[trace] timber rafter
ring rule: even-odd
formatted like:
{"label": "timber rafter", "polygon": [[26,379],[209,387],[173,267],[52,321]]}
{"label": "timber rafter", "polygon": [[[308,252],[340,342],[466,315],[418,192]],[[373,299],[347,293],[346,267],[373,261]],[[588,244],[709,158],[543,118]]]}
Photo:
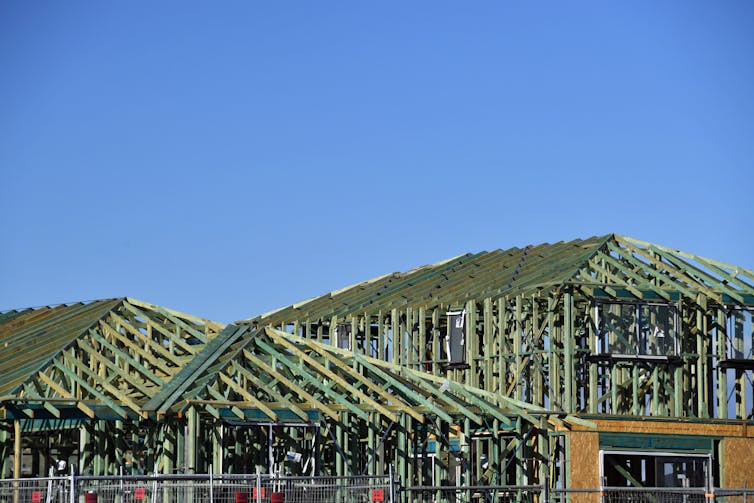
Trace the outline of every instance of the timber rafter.
{"label": "timber rafter", "polygon": [[[106,409],[117,417],[145,417],[144,404],[162,389],[192,356],[203,348],[207,341],[214,337],[223,325],[128,298],[123,298],[22,311],[11,316],[6,313],[4,323],[0,327],[0,343],[4,348],[0,381],[3,409],[30,418],[61,417],[60,406],[69,405],[92,419],[96,410]],[[52,400],[61,400],[62,405],[53,405]]]}

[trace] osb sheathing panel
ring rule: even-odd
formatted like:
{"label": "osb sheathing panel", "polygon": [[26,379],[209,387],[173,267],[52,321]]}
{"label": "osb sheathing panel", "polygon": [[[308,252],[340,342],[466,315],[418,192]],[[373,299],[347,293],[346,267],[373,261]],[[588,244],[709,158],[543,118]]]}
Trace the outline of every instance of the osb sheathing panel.
{"label": "osb sheathing panel", "polygon": [[723,462],[723,483],[725,487],[730,487],[737,488],[744,487],[745,482],[747,487],[754,487],[754,438],[726,438],[721,442],[721,446]]}
{"label": "osb sheathing panel", "polygon": [[[591,489],[600,487],[599,478],[599,434],[592,432],[573,432],[570,436],[570,487],[575,488],[589,488]],[[599,503],[599,494],[583,494],[579,495],[579,501],[586,503]]]}
{"label": "osb sheathing panel", "polygon": [[575,488],[595,488],[600,486],[599,481],[599,434],[590,432],[575,432],[570,435],[570,457],[571,479],[571,486]]}
{"label": "osb sheathing panel", "polygon": [[597,420],[590,419],[597,426],[596,430],[602,432],[648,433],[657,434],[688,435],[701,435],[721,437],[743,437],[754,438],[754,430],[751,426],[747,427],[741,423],[724,423],[716,422],[704,423],[677,421],[629,420]]}

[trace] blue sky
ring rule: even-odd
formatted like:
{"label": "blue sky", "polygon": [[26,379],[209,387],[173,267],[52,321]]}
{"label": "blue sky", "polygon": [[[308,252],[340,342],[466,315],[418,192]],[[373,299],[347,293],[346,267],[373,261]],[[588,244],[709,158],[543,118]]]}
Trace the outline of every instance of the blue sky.
{"label": "blue sky", "polygon": [[651,1],[647,2],[86,2],[6,1],[0,8],[0,310],[126,295],[221,321],[241,319],[388,272],[408,269],[464,253],[585,237],[614,232],[753,268],[754,88],[754,2]]}

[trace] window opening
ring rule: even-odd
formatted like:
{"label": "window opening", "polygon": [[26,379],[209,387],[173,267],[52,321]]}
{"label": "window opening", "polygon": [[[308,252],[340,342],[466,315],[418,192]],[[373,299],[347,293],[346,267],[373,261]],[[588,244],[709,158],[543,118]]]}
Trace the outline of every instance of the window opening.
{"label": "window opening", "polygon": [[336,335],[337,347],[341,349],[351,350],[351,342],[352,324],[349,322],[342,323],[338,323],[336,327]]}
{"label": "window opening", "polygon": [[465,368],[469,366],[466,363],[466,342],[465,338],[466,320],[466,309],[459,311],[448,311],[446,314],[448,319],[448,323],[446,339],[446,350],[448,361],[447,368]]}
{"label": "window opening", "polygon": [[677,306],[672,304],[601,302],[595,305],[595,317],[598,326],[596,347],[598,354],[603,355],[642,357],[646,359],[674,357],[679,356],[678,317]]}
{"label": "window opening", "polygon": [[600,476],[604,486],[611,487],[645,487],[694,488],[705,487],[712,484],[712,454],[692,454],[644,451],[633,452],[621,451],[600,451]]}

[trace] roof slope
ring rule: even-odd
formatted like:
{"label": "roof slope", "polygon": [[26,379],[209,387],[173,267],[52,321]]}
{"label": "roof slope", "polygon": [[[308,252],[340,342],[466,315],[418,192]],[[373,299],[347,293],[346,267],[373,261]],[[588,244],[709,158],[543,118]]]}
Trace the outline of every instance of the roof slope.
{"label": "roof slope", "polygon": [[427,306],[460,304],[471,298],[478,299],[535,292],[572,285],[589,288],[605,286],[608,294],[616,288],[624,289],[641,298],[641,291],[650,291],[663,298],[670,298],[669,291],[692,297],[700,293],[718,301],[752,305],[754,301],[754,271],[661,246],[613,234],[585,239],[468,254],[435,264],[423,266],[404,273],[393,273],[332,292],[240,322],[276,325],[294,320],[325,320],[332,317],[409,306]]}
{"label": "roof slope", "polygon": [[[413,369],[406,368],[266,327],[247,333],[248,327],[229,325],[204,351],[191,367],[187,366],[175,380],[180,382],[180,386],[155,398],[154,403],[159,413],[180,412],[192,405],[219,418],[246,420],[317,422],[321,414],[339,421],[341,412],[348,412],[368,421],[370,413],[377,413],[394,423],[401,412],[423,423],[431,417],[439,417],[449,421],[453,418],[465,418],[482,425],[486,418],[494,418],[510,426],[518,416],[539,425],[540,420],[535,413],[546,413],[544,409]],[[584,420],[564,414],[548,414],[548,421],[561,426],[564,421],[588,425]]]}
{"label": "roof slope", "polygon": [[0,401],[4,407],[14,407],[23,417],[61,416],[61,409],[74,407],[91,418],[95,416],[94,408],[104,408],[116,416],[145,415],[142,407],[214,338],[223,325],[151,304],[128,298],[120,298],[5,313],[0,321]]}

